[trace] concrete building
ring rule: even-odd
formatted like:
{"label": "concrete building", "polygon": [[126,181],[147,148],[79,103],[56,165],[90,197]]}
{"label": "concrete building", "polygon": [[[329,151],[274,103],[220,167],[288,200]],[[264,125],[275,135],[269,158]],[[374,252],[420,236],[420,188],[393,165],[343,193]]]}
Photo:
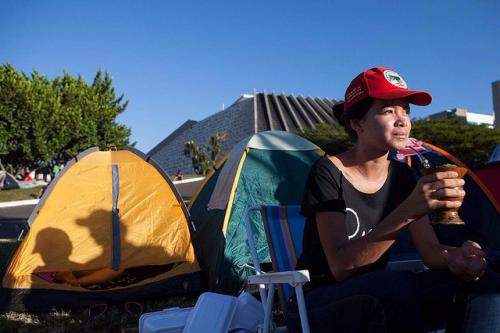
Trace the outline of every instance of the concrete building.
{"label": "concrete building", "polygon": [[500,80],[492,82],[492,92],[493,110],[493,114],[489,115],[488,114],[474,113],[470,112],[465,109],[461,108],[448,109],[428,116],[428,119],[434,119],[454,117],[463,117],[466,122],[472,124],[484,124],[491,128],[500,129]]}
{"label": "concrete building", "polygon": [[180,169],[184,174],[194,173],[190,159],[183,154],[184,142],[192,140],[199,144],[207,145],[210,137],[219,132],[226,132],[226,139],[223,145],[223,155],[242,139],[261,131],[272,130],[294,131],[312,128],[323,122],[333,121],[332,107],[337,102],[332,99],[307,97],[270,93],[262,93],[244,94],[229,107],[200,121],[188,120],[147,153],[159,163],[168,174],[174,174]]}
{"label": "concrete building", "polygon": [[428,119],[432,120],[433,119],[446,118],[455,117],[459,117],[463,118],[467,123],[480,125],[484,124],[492,128],[494,121],[494,115],[490,115],[470,112],[466,109],[460,108],[456,108],[452,109],[448,109],[428,116]]}
{"label": "concrete building", "polygon": [[493,107],[495,118],[494,125],[495,129],[500,129],[500,80],[499,80],[492,82],[492,91],[493,103]]}

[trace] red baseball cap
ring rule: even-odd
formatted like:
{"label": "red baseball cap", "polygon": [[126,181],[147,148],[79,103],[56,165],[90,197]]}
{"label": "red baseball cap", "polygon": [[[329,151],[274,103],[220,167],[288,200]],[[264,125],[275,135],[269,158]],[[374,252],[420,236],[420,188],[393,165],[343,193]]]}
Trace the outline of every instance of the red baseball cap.
{"label": "red baseball cap", "polygon": [[409,102],[413,104],[425,106],[430,104],[432,100],[431,94],[423,91],[409,90],[406,83],[402,77],[391,68],[375,67],[360,74],[352,80],[345,93],[344,108],[344,112],[348,112],[353,105],[368,97],[385,100],[405,98],[409,98]]}

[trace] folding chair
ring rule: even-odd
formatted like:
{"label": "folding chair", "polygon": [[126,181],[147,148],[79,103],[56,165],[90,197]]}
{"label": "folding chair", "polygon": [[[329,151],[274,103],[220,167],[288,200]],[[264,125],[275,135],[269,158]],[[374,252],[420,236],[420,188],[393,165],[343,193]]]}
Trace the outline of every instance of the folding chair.
{"label": "folding chair", "polygon": [[[286,311],[287,300],[292,296],[293,291],[292,286],[295,290],[303,333],[310,333],[304,296],[302,286],[310,280],[308,270],[295,271],[295,266],[302,249],[302,239],[305,220],[299,213],[300,206],[274,206],[260,205],[247,208],[244,217],[244,222],[246,227],[249,245],[257,276],[250,276],[248,280],[249,284],[259,284],[259,289],[265,313],[264,328],[265,333],[270,332],[272,319],[272,307],[274,299],[274,285],[278,285],[282,309]],[[252,228],[249,221],[249,214],[253,211],[260,211],[265,229],[269,247],[272,257],[273,273],[265,273],[261,271],[260,264],[257,253]],[[266,284],[268,288],[268,294],[265,289]]]}
{"label": "folding chair", "polygon": [[[272,309],[274,293],[274,285],[277,285],[280,298],[281,308],[286,311],[287,301],[295,292],[301,321],[302,331],[306,333],[310,331],[302,285],[310,281],[308,270],[295,271],[297,260],[302,251],[302,239],[304,230],[305,218],[300,215],[300,206],[257,205],[247,208],[244,217],[244,222],[246,227],[249,245],[256,272],[256,275],[248,277],[249,284],[259,284],[259,290],[264,308],[265,317],[264,332],[269,332],[272,320]],[[418,255],[408,247],[409,235],[402,237],[397,246],[391,254],[387,268],[389,270],[402,270],[418,272],[426,269]],[[252,227],[250,223],[249,214],[256,211],[260,211],[272,260],[273,273],[262,273],[256,249]],[[266,294],[266,285],[269,289]]]}

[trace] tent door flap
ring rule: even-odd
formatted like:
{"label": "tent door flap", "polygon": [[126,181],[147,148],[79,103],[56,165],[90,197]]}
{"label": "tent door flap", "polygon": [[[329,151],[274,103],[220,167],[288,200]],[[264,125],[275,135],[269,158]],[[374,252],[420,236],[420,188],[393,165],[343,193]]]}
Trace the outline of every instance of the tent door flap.
{"label": "tent door flap", "polygon": [[117,206],[118,202],[119,192],[119,172],[118,165],[114,164],[112,166],[112,189],[113,195],[112,218],[113,245],[112,252],[112,267],[114,270],[118,270],[120,265],[121,257],[120,231],[119,220],[119,210]]}

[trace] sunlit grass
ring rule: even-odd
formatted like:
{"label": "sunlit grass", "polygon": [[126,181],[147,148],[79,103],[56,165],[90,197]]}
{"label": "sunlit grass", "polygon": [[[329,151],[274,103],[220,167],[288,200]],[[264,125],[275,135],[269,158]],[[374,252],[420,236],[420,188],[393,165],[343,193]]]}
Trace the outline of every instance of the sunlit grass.
{"label": "sunlit grass", "polygon": [[41,186],[37,186],[39,187],[35,187],[27,189],[21,189],[1,190],[0,193],[0,202],[11,201],[36,199],[40,190]]}

